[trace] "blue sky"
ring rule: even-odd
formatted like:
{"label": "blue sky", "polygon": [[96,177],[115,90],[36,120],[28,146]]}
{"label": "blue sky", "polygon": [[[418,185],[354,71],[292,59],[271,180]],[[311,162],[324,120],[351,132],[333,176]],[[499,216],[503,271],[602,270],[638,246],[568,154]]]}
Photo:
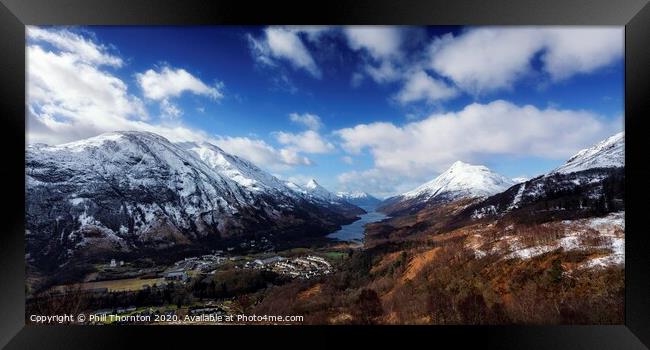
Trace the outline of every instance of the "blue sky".
{"label": "blue sky", "polygon": [[28,79],[28,142],[64,143],[114,130],[146,130],[159,133],[173,141],[191,140],[212,142],[230,152],[250,160],[279,177],[301,183],[313,177],[330,190],[363,190],[382,197],[406,191],[436,176],[456,160],[485,165],[505,175],[531,177],[553,169],[577,151],[623,129],[623,27],[232,27],[92,27],[29,27],[27,47]]}

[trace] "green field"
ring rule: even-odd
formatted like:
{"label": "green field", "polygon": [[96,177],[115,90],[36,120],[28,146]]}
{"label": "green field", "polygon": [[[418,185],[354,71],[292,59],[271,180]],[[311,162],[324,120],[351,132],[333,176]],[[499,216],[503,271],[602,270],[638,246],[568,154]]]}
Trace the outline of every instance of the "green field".
{"label": "green field", "polygon": [[105,281],[87,282],[69,285],[62,285],[54,287],[53,290],[64,292],[62,291],[73,289],[89,290],[101,288],[107,288],[109,292],[130,291],[142,290],[144,285],[152,286],[153,284],[160,285],[165,283],[164,278],[149,278],[145,279],[135,278],[127,278],[129,279],[124,279]]}

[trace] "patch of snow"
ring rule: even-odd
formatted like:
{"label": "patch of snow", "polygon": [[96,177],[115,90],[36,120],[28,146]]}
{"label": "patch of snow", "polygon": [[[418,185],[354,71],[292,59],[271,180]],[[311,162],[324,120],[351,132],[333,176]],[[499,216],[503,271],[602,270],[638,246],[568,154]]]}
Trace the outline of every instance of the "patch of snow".
{"label": "patch of snow", "polygon": [[491,205],[486,207],[475,210],[472,215],[472,219],[480,219],[488,215],[493,215],[497,213],[497,208],[493,205]]}
{"label": "patch of snow", "polygon": [[549,245],[544,245],[542,246],[536,246],[517,250],[505,256],[505,259],[519,258],[520,259],[529,259],[546,253],[552,251],[556,249],[556,247]]}
{"label": "patch of snow", "polygon": [[624,166],[624,132],[621,132],[589,148],[580,151],[572,157],[563,165],[551,172],[551,174],[557,173],[566,174],[594,168],[612,168]]}
{"label": "patch of snow", "polygon": [[508,210],[510,210],[514,209],[518,207],[518,204],[521,200],[526,187],[526,186],[525,182],[524,184],[521,184],[518,190],[518,191],[514,197],[512,203],[509,205]]}
{"label": "patch of snow", "polygon": [[568,236],[562,237],[559,241],[559,246],[566,250],[566,251],[575,250],[581,249],[580,238],[579,236],[575,235],[570,235]]}
{"label": "patch of snow", "polygon": [[77,198],[73,198],[69,199],[69,201],[72,205],[76,206],[82,203],[86,200],[85,198],[75,197]]}

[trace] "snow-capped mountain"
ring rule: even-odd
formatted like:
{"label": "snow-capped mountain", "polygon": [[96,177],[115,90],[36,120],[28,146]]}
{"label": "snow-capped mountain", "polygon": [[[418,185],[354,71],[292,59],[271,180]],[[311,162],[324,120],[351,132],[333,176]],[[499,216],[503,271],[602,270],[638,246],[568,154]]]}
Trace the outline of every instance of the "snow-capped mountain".
{"label": "snow-capped mountain", "polygon": [[471,165],[457,160],[450,168],[434,179],[402,195],[405,199],[416,198],[420,198],[426,200],[441,196],[446,196],[453,200],[455,197],[485,197],[502,191],[513,185],[513,181],[492,171],[486,167],[481,165]]}
{"label": "snow-capped mountain", "polygon": [[296,197],[300,195],[300,191],[296,191],[284,182],[272,175],[266,172],[247,160],[241,158],[227,153],[217,146],[207,142],[198,143],[190,142],[177,144],[194,153],[205,163],[218,173],[225,177],[234,181],[246,190],[255,193],[268,192],[272,192],[283,196]]}
{"label": "snow-capped mountain", "polygon": [[485,166],[468,164],[458,160],[447,170],[434,179],[412,190],[395,197],[390,198],[383,203],[380,210],[393,215],[401,213],[412,213],[421,209],[427,205],[442,203],[448,203],[459,199],[482,198],[501,192],[515,184],[512,180],[492,171]]}
{"label": "snow-capped mountain", "polygon": [[337,192],[336,196],[348,202],[361,207],[374,207],[378,205],[381,201],[375,197],[365,192],[355,191],[357,192]]}
{"label": "snow-capped mountain", "polygon": [[162,248],[180,244],[195,244],[205,238],[216,239],[242,237],[262,231],[282,234],[286,232],[308,232],[312,234],[325,234],[354,219],[347,211],[309,201],[276,178],[247,161],[228,154],[212,144],[175,144],[156,134],[145,132],[114,132],[87,139],[57,146],[29,145],[26,152],[26,224],[30,257],[50,258],[50,262],[61,263],[78,252],[88,254],[96,250],[113,251],[120,250],[125,251],[148,247]]}
{"label": "snow-capped mountain", "polygon": [[490,197],[479,203],[467,208],[467,214],[474,219],[490,218],[511,213],[525,212],[521,219],[538,220],[556,218],[569,219],[593,216],[624,209],[624,133],[619,133],[591,147],[580,151],[560,167],[546,174],[516,185],[503,192]]}
{"label": "snow-capped mountain", "polygon": [[365,210],[362,209],[343,198],[339,197],[325,188],[312,178],[305,185],[301,187],[294,184],[288,186],[292,187],[295,186],[299,188],[293,191],[303,194],[302,195],[305,199],[319,205],[343,212],[348,213],[348,215],[357,215],[364,214]]}
{"label": "snow-capped mountain", "polygon": [[333,201],[337,201],[338,197],[326,189],[322,186],[314,179],[310,179],[303,187],[306,191],[309,196],[319,199],[332,202]]}
{"label": "snow-capped mountain", "polygon": [[566,163],[551,172],[551,174],[557,173],[566,174],[594,168],[615,168],[624,166],[624,132],[621,132],[606,139],[591,147],[582,150],[567,160]]}

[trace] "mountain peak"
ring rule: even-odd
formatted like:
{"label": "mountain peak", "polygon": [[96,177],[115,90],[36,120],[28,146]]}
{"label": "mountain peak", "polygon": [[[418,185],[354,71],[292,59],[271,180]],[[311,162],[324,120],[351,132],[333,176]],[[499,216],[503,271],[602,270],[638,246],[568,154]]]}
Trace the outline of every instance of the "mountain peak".
{"label": "mountain peak", "polygon": [[314,189],[320,186],[316,180],[312,178],[306,183],[305,187],[310,189]]}
{"label": "mountain peak", "polygon": [[459,160],[457,160],[451,165],[449,169],[454,169],[467,167],[472,165]]}
{"label": "mountain peak", "polygon": [[409,198],[424,197],[425,200],[444,195],[477,197],[488,196],[502,191],[513,185],[513,181],[492,171],[488,168],[482,165],[473,165],[460,161],[456,161],[444,172],[434,179],[426,183],[411,191],[404,193],[402,197]]}

